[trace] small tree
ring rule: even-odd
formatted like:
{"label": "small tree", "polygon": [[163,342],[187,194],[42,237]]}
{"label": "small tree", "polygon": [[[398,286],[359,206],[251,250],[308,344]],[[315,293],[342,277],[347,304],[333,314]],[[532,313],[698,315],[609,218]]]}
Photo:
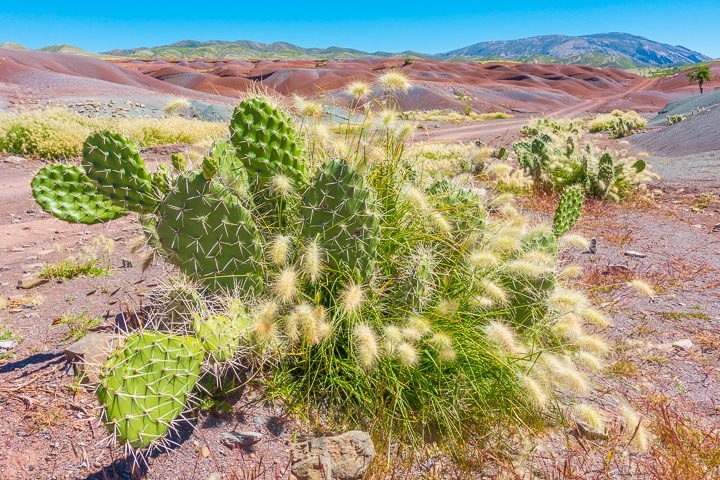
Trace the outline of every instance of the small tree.
{"label": "small tree", "polygon": [[694,70],[687,73],[686,75],[690,83],[697,82],[699,86],[701,95],[703,92],[703,86],[705,81],[711,81],[711,74],[708,66],[700,66]]}

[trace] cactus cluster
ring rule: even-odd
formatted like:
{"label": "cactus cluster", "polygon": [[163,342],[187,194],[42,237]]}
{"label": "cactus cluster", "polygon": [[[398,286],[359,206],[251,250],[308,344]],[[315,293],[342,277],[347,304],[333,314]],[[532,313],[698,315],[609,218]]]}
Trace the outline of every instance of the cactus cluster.
{"label": "cactus cluster", "polygon": [[522,169],[538,186],[562,191],[566,186],[579,184],[583,187],[585,195],[597,198],[618,201],[630,195],[642,192],[651,175],[644,160],[628,157],[621,152],[607,151],[597,154],[591,143],[582,141],[583,125],[578,122],[559,122],[545,119],[524,127],[523,132],[528,138],[514,144],[513,148]]}
{"label": "cactus cluster", "polygon": [[[171,170],[149,174],[136,151],[119,136],[104,131],[88,138],[83,175],[62,180],[62,196],[94,204],[92,219],[98,222],[112,219],[106,210],[139,211],[151,245],[200,287],[197,291],[184,282],[157,297],[158,319],[142,332],[130,334],[105,365],[98,393],[108,425],[118,438],[137,448],[147,447],[166,434],[197,386],[200,375],[246,355],[271,356],[272,386],[329,409],[343,410],[353,422],[366,423],[378,415],[383,424],[409,437],[440,431],[457,434],[489,411],[523,405],[527,411],[543,408],[542,401],[558,387],[585,382],[572,356],[596,339],[583,331],[579,315],[589,306],[580,293],[567,294],[557,273],[558,237],[566,233],[578,219],[583,197],[581,187],[565,189],[552,228],[533,228],[508,204],[484,201],[483,193],[457,179],[428,179],[403,158],[397,135],[382,134],[384,156],[313,161],[303,149],[303,142],[289,115],[265,99],[255,97],[238,105],[230,126],[231,143],[217,143],[198,169],[189,169],[183,157],[173,156]],[[48,186],[33,189],[42,206],[48,205]],[[572,315],[576,324],[570,332],[559,323],[563,315]],[[61,219],[73,218],[62,208],[46,208]],[[48,178],[50,170],[42,170],[38,178]],[[366,144],[358,151],[374,151]]]}

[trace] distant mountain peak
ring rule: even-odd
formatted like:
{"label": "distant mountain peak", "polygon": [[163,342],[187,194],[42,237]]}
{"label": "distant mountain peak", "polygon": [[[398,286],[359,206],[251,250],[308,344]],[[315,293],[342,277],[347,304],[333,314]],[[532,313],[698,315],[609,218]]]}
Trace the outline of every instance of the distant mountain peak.
{"label": "distant mountain peak", "polygon": [[540,55],[563,59],[595,53],[615,58],[625,58],[638,66],[676,65],[694,63],[709,60],[709,57],[681,46],[674,46],[654,41],[640,36],[619,32],[610,32],[578,36],[558,35],[546,35],[503,41],[494,41],[482,42],[441,54],[444,57],[492,57],[512,59],[520,59]]}

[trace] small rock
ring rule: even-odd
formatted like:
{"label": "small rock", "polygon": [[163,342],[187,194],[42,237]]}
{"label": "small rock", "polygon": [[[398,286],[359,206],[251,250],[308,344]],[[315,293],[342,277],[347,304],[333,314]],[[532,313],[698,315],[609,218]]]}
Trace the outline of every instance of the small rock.
{"label": "small rock", "polygon": [[27,162],[27,159],[17,156],[9,156],[4,159],[4,162],[16,165],[20,165]]}
{"label": "small rock", "polygon": [[694,347],[694,343],[689,339],[683,339],[670,344],[674,347],[681,348],[679,349],[686,350],[690,350]]}
{"label": "small rock", "polygon": [[607,432],[603,431],[598,431],[592,428],[588,425],[583,422],[576,421],[576,432],[578,435],[591,440],[607,440],[608,438]]}
{"label": "small rock", "polygon": [[131,260],[127,258],[123,258],[121,261],[121,268],[132,268],[133,266],[133,264]]}
{"label": "small rock", "polygon": [[631,250],[629,250],[624,252],[624,255],[627,256],[638,258],[645,258],[647,255],[643,253]]}
{"label": "small rock", "polygon": [[98,382],[99,366],[105,362],[109,353],[118,339],[114,334],[101,332],[91,332],[81,339],[68,346],[65,351],[66,360],[73,370],[75,375],[79,376],[83,376],[83,380],[93,384]]}
{"label": "small rock", "polygon": [[201,454],[203,458],[205,458],[209,457],[210,453],[210,451],[208,447],[207,446],[203,446],[201,449]]}
{"label": "small rock", "polygon": [[18,282],[17,288],[24,289],[29,289],[45,284],[50,280],[41,278],[35,275],[24,275]]}
{"label": "small rock", "polygon": [[222,433],[218,441],[222,444],[230,448],[247,448],[257,443],[263,439],[264,435],[256,432],[242,431],[233,431]]}
{"label": "small rock", "polygon": [[298,480],[359,480],[363,477],[375,453],[375,449],[369,434],[359,431],[350,431],[338,436],[313,438],[303,442],[293,444],[291,448],[291,470]]}
{"label": "small rock", "polygon": [[4,340],[0,341],[0,354],[5,353],[6,353],[11,350],[12,350],[17,346],[17,342],[13,340]]}
{"label": "small rock", "polygon": [[714,225],[711,230],[713,232],[720,232],[720,223],[718,223]]}

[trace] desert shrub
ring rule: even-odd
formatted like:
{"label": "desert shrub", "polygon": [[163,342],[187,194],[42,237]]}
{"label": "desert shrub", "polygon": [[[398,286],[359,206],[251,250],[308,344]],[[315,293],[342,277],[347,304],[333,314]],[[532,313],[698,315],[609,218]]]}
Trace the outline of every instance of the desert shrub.
{"label": "desert shrub", "polygon": [[95,277],[108,275],[111,270],[111,254],[115,243],[111,240],[101,235],[95,239],[91,245],[84,247],[78,254],[65,257],[58,262],[44,265],[39,274],[39,278],[50,279],[72,279],[80,277]]}
{"label": "desert shrub", "polygon": [[602,131],[609,131],[611,138],[621,138],[630,135],[636,131],[643,129],[647,125],[647,121],[634,111],[625,111],[615,110],[609,114],[605,114],[599,115],[590,121],[588,125],[590,133]]}
{"label": "desert shrub", "polygon": [[133,118],[117,119],[109,117],[89,117],[60,108],[55,107],[42,110],[0,114],[0,151],[25,156],[50,159],[59,159],[75,157],[81,155],[83,142],[92,131],[112,129],[120,132],[143,147],[155,146],[173,143],[199,143],[217,138],[225,134],[226,126],[221,123],[185,119],[180,117],[158,118]]}
{"label": "desert shrub", "polygon": [[[199,170],[185,171],[184,162],[174,162],[174,170],[149,173],[126,139],[110,132],[95,133],[87,142],[113,149],[121,159],[94,157],[83,163],[88,182],[96,182],[98,193],[120,208],[140,212],[150,246],[191,279],[164,290],[165,299],[144,330],[128,334],[105,364],[98,394],[108,426],[117,438],[139,449],[160,441],[202,383],[205,391],[239,365],[262,365],[267,381],[263,390],[269,398],[280,397],[296,411],[327,424],[367,428],[385,441],[421,442],[429,438],[479,438],[489,425],[537,425],[552,416],[557,402],[572,402],[575,391],[588,392],[589,382],[582,359],[601,354],[608,347],[583,326],[590,305],[584,294],[567,288],[558,272],[558,240],[578,219],[583,195],[579,188],[565,189],[552,227],[533,225],[506,202],[485,202],[477,189],[461,187],[443,178],[430,181],[406,150],[407,129],[386,116],[368,126],[362,136],[347,135],[339,139],[351,146],[339,160],[337,141],[306,122],[299,132],[289,116],[266,99],[254,98],[240,103],[231,122],[231,141],[215,144]],[[117,170],[112,182],[135,181],[133,190],[109,184],[102,171]],[[151,401],[163,408],[147,408],[148,397],[133,393],[152,390]],[[284,141],[271,149],[261,132]],[[130,391],[135,402],[116,402]],[[107,212],[90,203],[87,211]],[[41,198],[47,191],[39,187],[34,193]],[[328,141],[330,146],[302,147]]]}
{"label": "desert shrub", "polygon": [[186,99],[181,98],[173,101],[167,104],[164,108],[164,112],[169,115],[172,115],[186,113],[192,110],[192,104]]}
{"label": "desert shrub", "polygon": [[486,120],[501,119],[505,119],[512,118],[512,115],[504,112],[481,113],[477,113],[470,110],[466,109],[464,113],[457,112],[452,110],[413,110],[400,113],[400,117],[405,120],[414,121],[430,121],[456,123],[470,122]]}
{"label": "desert shrub", "polygon": [[543,121],[535,122],[522,130],[529,138],[513,144],[513,149],[524,172],[532,178],[536,187],[561,191],[568,186],[578,184],[582,186],[587,195],[602,199],[608,199],[619,201],[632,195],[644,193],[646,185],[652,177],[646,162],[619,152],[609,150],[597,152],[592,143],[586,141],[581,124],[574,122]]}

